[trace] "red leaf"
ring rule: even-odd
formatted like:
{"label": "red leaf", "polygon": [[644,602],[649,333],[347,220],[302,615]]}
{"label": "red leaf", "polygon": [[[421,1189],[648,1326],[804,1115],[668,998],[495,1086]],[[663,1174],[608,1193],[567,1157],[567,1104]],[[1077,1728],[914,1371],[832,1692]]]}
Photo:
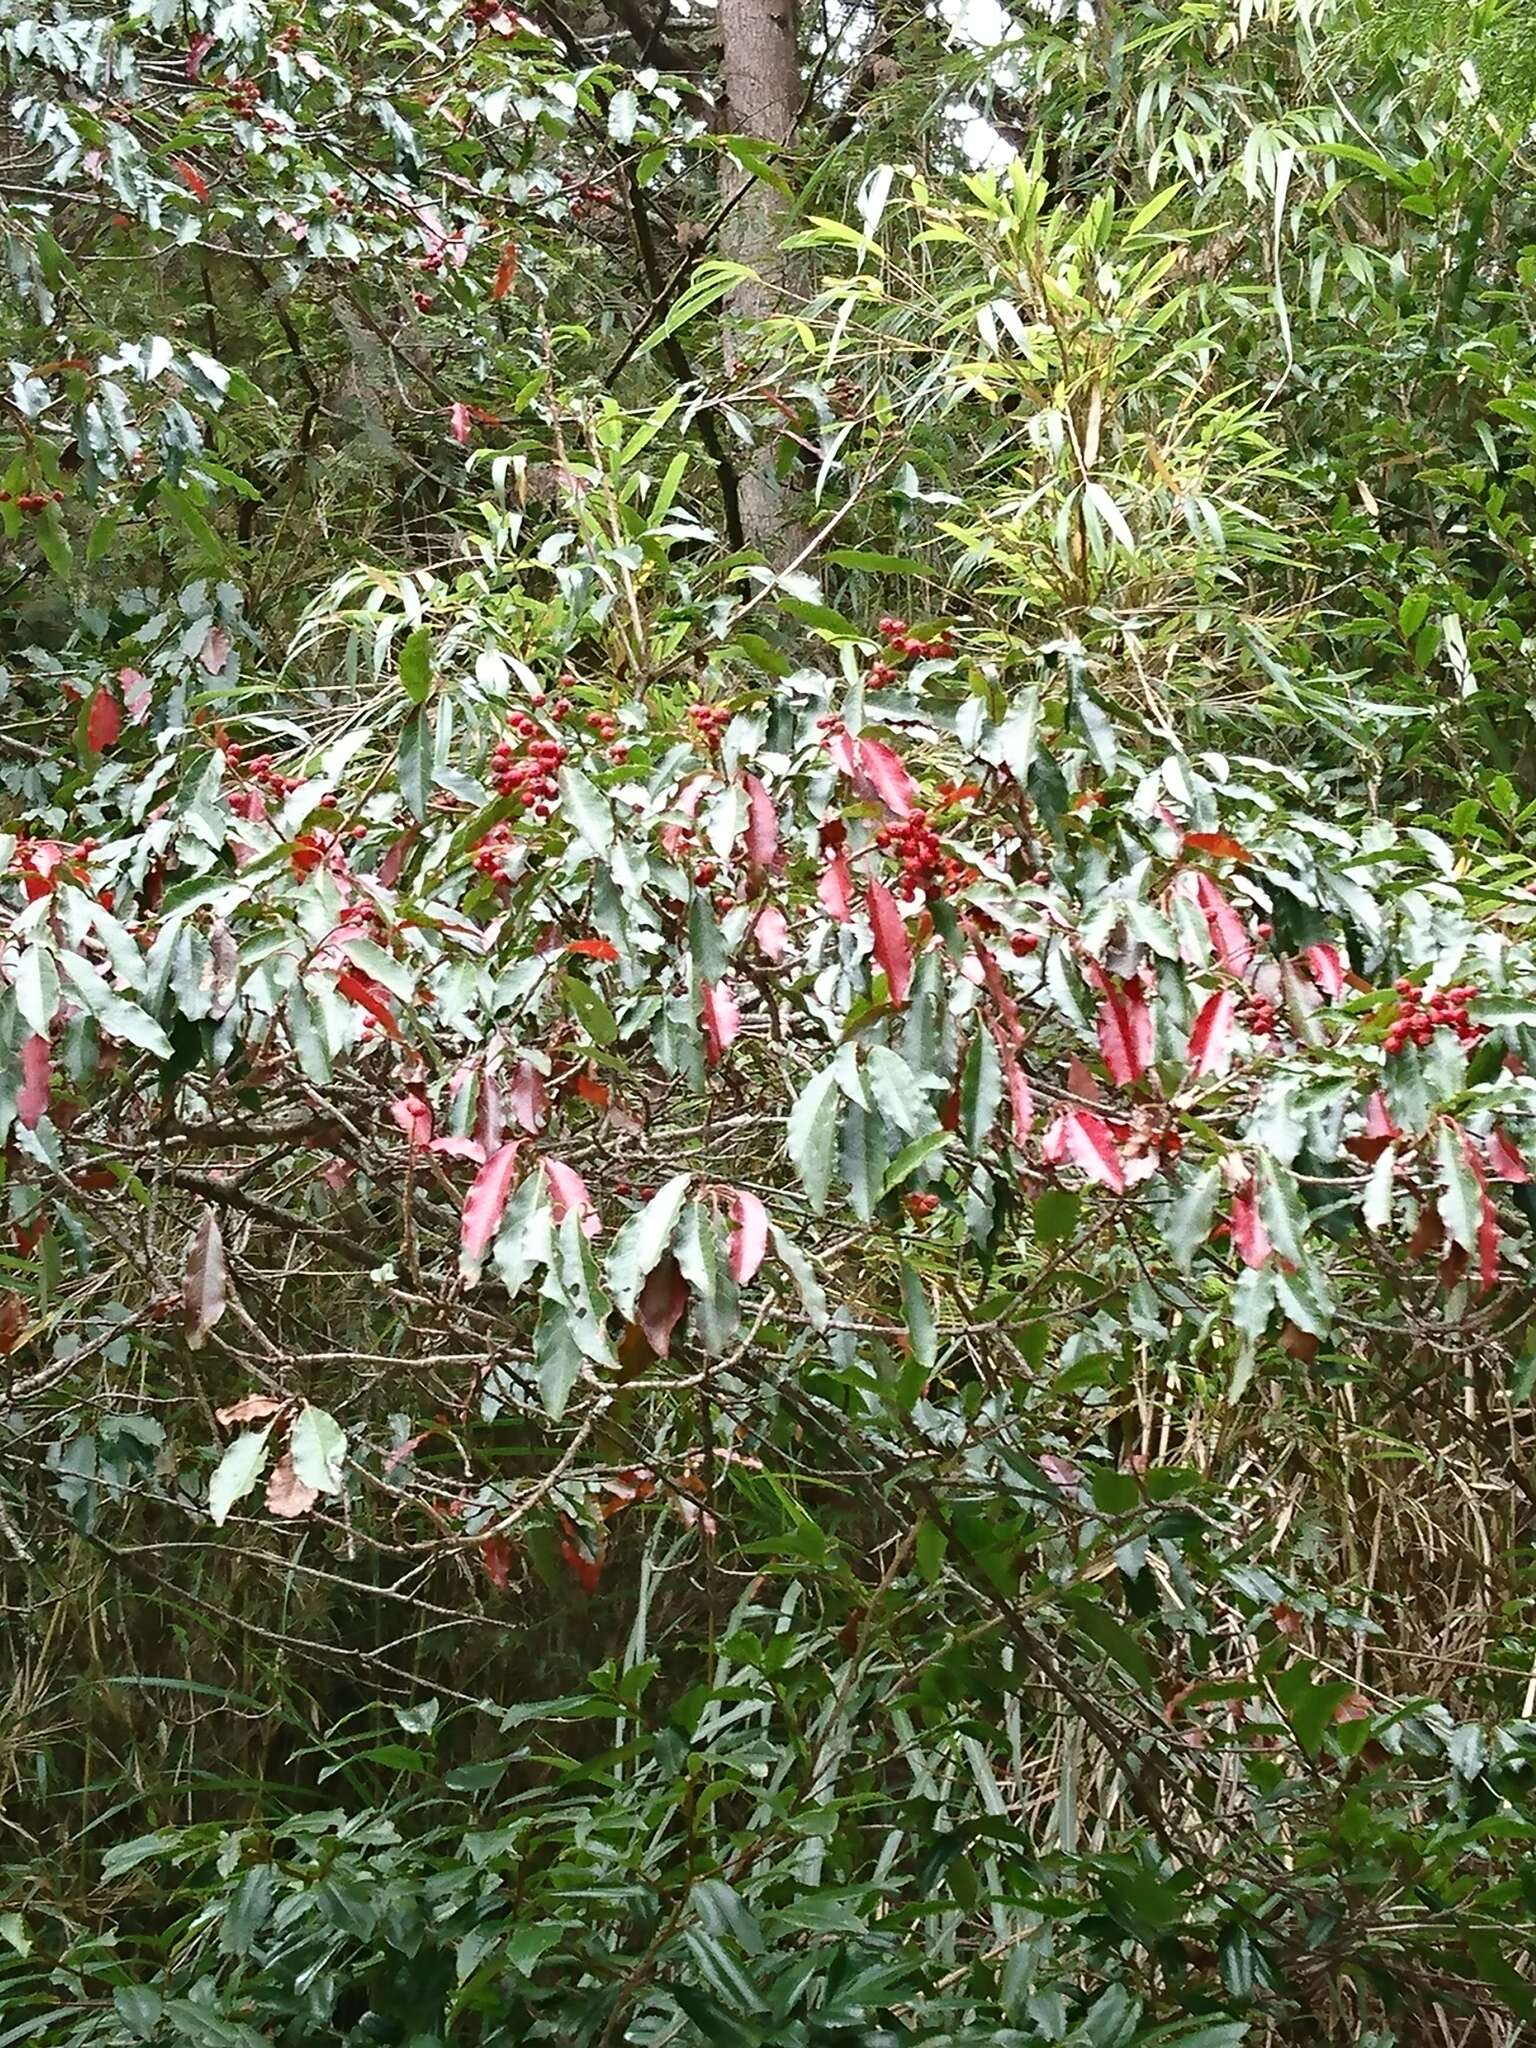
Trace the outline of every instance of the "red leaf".
{"label": "red leaf", "polygon": [[123,719],[122,708],[116,696],[108,686],[102,685],[93,693],[86,718],[85,735],[87,748],[93,753],[101,753],[114,744],[121,732]]}
{"label": "red leaf", "polygon": [[285,1452],[274,1467],[267,1482],[264,1500],[268,1511],[279,1518],[293,1519],[309,1511],[319,1497],[318,1491],[299,1478],[294,1467],[291,1453]]}
{"label": "red leaf", "polygon": [[852,877],[847,856],[840,851],[822,873],[817,884],[817,896],[830,916],[840,923],[849,923],[851,915]]}
{"label": "red leaf", "polygon": [[740,1033],[741,1013],[738,1005],[724,984],[714,985],[703,983],[701,987],[701,1019],[706,1039],[707,1064],[716,1065]]}
{"label": "red leaf", "polygon": [[390,1115],[406,1136],[413,1149],[426,1149],[431,1143],[433,1132],[433,1117],[430,1105],[419,1092],[411,1090],[390,1103]]}
{"label": "red leaf", "polygon": [[1245,862],[1251,859],[1248,851],[1238,840],[1222,832],[1193,832],[1184,834],[1184,845],[1217,858]]}
{"label": "red leaf", "polygon": [[745,1189],[731,1189],[731,1209],[738,1226],[731,1236],[728,1253],[730,1273],[740,1285],[750,1282],[761,1267],[767,1251],[769,1219],[766,1207],[756,1195]]}
{"label": "red leaf", "polygon": [[775,907],[767,906],[759,912],[753,927],[753,935],[760,950],[768,960],[775,962],[783,958],[788,936],[787,925],[782,913]]}
{"label": "red leaf", "polygon": [[204,32],[195,35],[190,39],[185,60],[185,76],[194,83],[199,79],[203,61],[217,39],[211,34]]}
{"label": "red leaf", "polygon": [[918,792],[912,779],[898,755],[884,743],[873,740],[862,740],[855,743],[854,753],[857,764],[857,779],[865,782],[894,815],[905,818],[915,806]]}
{"label": "red leaf", "polygon": [[1191,1073],[1196,1079],[1212,1072],[1224,1072],[1228,1063],[1237,1008],[1237,997],[1231,990],[1221,990],[1209,997],[1200,1009],[1191,1031],[1187,1050]]}
{"label": "red leaf", "polygon": [[653,1352],[659,1357],[669,1356],[672,1336],[688,1305],[689,1288],[674,1254],[667,1250],[645,1281],[636,1305],[636,1318]]}
{"label": "red leaf", "polygon": [[520,1129],[530,1133],[539,1130],[546,1120],[546,1090],[543,1076],[530,1062],[522,1061],[518,1066],[506,1094],[506,1105]]}
{"label": "red leaf", "polygon": [[1215,952],[1224,967],[1239,977],[1245,972],[1252,958],[1252,944],[1237,913],[1223,893],[1209,876],[1199,872],[1195,881],[1196,898],[1206,918]]}
{"label": "red leaf", "polygon": [[1519,1184],[1528,1182],[1531,1177],[1518,1150],[1505,1132],[1495,1127],[1486,1137],[1485,1146],[1489,1168],[1496,1179]]}
{"label": "red leaf", "polygon": [[1117,1192],[1123,1192],[1126,1186],[1123,1164],[1111,1133],[1105,1122],[1092,1111],[1076,1110],[1064,1113],[1056,1119],[1042,1142],[1042,1155],[1049,1164],[1058,1164],[1069,1158],[1081,1168],[1090,1179]]}
{"label": "red leaf", "polygon": [[51,1073],[50,1048],[48,1037],[34,1033],[23,1042],[20,1057],[21,1078],[16,1097],[16,1116],[21,1126],[30,1130],[35,1128],[49,1106]]}
{"label": "red leaf", "polygon": [[172,166],[181,181],[200,203],[206,204],[209,197],[209,189],[207,183],[193,165],[181,157],[174,157],[172,161]]}
{"label": "red leaf", "polygon": [[492,285],[490,295],[493,301],[499,301],[507,295],[516,279],[519,266],[517,242],[509,240],[504,247]]}
{"label": "red leaf", "polygon": [[1012,1117],[1013,1141],[1021,1147],[1028,1138],[1034,1115],[1033,1097],[1026,1077],[1013,1051],[1000,1031],[994,1033],[1007,1087]]}
{"label": "red leaf", "polygon": [[1139,980],[1132,978],[1121,982],[1118,988],[1106,979],[1104,983],[1104,999],[1097,1021],[1097,1038],[1112,1079],[1120,1086],[1130,1086],[1140,1081],[1150,1064],[1152,1049],[1152,1020],[1144,989]]}
{"label": "red leaf", "polygon": [[499,1225],[509,1194],[520,1148],[520,1140],[504,1143],[480,1168],[466,1198],[461,1223],[461,1270],[467,1279],[478,1277],[479,1264]]}
{"label": "red leaf", "polygon": [[450,430],[453,440],[462,446],[469,444],[472,431],[472,417],[469,407],[461,402],[454,402],[449,408]]}
{"label": "red leaf", "polygon": [[745,841],[749,859],[762,869],[771,869],[777,859],[779,840],[777,815],[770,795],[765,785],[755,774],[748,773],[743,778],[748,800],[748,815],[745,833]]}
{"label": "red leaf", "polygon": [[1077,1463],[1068,1457],[1052,1452],[1043,1452],[1036,1461],[1041,1471],[1052,1484],[1069,1491],[1076,1489],[1082,1483],[1083,1473]]}
{"label": "red leaf", "polygon": [[488,1578],[495,1588],[505,1591],[510,1587],[511,1546],[505,1534],[493,1533],[484,1537],[480,1544],[482,1562]]}
{"label": "red leaf", "polygon": [[584,1069],[577,1077],[574,1085],[577,1096],[597,1109],[607,1109],[611,1100],[611,1092],[607,1085],[591,1072]]}
{"label": "red leaf", "polygon": [[607,963],[616,962],[619,958],[618,949],[609,941],[600,937],[586,937],[570,942],[566,948],[567,952]]}
{"label": "red leaf", "polygon": [[911,983],[912,967],[910,944],[904,923],[893,896],[878,880],[870,878],[867,885],[867,906],[872,932],[875,958],[885,973],[892,1002],[898,1006],[904,1003]]}
{"label": "red leaf", "polygon": [[1230,1209],[1229,1226],[1231,1241],[1245,1266],[1256,1269],[1263,1267],[1270,1257],[1272,1248],[1259,1213],[1251,1184],[1248,1188],[1235,1195]]}
{"label": "red leaf", "polygon": [[596,1592],[601,1578],[604,1560],[602,1552],[594,1555],[585,1547],[589,1540],[584,1533],[579,1533],[576,1525],[568,1515],[562,1514],[560,1520],[562,1532],[561,1556],[570,1574],[583,1591],[590,1595]]}
{"label": "red leaf", "polygon": [[1331,944],[1317,943],[1304,948],[1304,957],[1317,986],[1326,997],[1334,998],[1342,993],[1344,986],[1344,970],[1338,948]]}
{"label": "red leaf", "polygon": [[433,1152],[456,1158],[468,1159],[483,1164],[487,1156],[486,1147],[476,1139],[463,1136],[451,1135],[433,1138],[428,1149]]}
{"label": "red leaf", "polygon": [[381,986],[359,970],[348,967],[337,974],[337,989],[357,1006],[363,1009],[379,1023],[392,1038],[401,1039],[402,1035],[392,1009]]}
{"label": "red leaf", "polygon": [[562,1222],[567,1214],[574,1212],[581,1218],[582,1234],[591,1239],[601,1233],[601,1223],[581,1175],[563,1162],[546,1157],[542,1163],[550,1191],[555,1222]]}
{"label": "red leaf", "polygon": [[1498,1256],[1500,1237],[1496,1208],[1489,1194],[1483,1160],[1471,1138],[1463,1132],[1462,1143],[1464,1155],[1477,1183],[1480,1203],[1477,1239],[1482,1290],[1487,1292],[1496,1286],[1498,1278]]}
{"label": "red leaf", "polygon": [[1066,1081],[1067,1092],[1074,1097],[1093,1102],[1104,1101],[1104,1092],[1098,1080],[1087,1068],[1075,1052],[1069,1057]]}

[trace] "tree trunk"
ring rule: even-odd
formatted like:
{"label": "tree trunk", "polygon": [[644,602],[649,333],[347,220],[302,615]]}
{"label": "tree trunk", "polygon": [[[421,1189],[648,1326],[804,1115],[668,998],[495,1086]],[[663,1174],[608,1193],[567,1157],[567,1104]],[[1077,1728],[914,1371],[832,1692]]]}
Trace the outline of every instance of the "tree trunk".
{"label": "tree trunk", "polygon": [[[795,0],[718,0],[726,131],[782,146],[794,138],[802,101]],[[721,227],[721,250],[727,258],[752,266],[758,277],[739,285],[728,300],[725,344],[731,369],[749,375],[753,330],[775,309],[789,271],[779,244],[786,225],[787,205],[774,187],[727,158],[722,175],[722,197],[734,202]],[[740,480],[743,538],[779,567],[803,546],[804,536],[786,511],[786,491],[774,473],[774,440],[757,447]]]}

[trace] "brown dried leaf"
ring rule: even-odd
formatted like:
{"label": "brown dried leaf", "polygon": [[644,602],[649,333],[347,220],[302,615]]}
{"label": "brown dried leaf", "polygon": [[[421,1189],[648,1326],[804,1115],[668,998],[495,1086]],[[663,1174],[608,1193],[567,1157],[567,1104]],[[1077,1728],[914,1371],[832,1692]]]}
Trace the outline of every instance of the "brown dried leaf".
{"label": "brown dried leaf", "polygon": [[188,1344],[194,1350],[201,1348],[209,1331],[218,1323],[227,1308],[227,1268],[221,1232],[213,1210],[206,1207],[189,1243],[182,1290],[185,1325]]}

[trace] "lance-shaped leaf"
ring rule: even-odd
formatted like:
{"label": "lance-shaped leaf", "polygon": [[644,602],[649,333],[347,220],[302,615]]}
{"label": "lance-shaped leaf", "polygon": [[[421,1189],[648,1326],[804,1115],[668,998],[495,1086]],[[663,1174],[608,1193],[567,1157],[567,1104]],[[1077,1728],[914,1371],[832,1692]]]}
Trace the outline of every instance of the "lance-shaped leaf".
{"label": "lance-shaped leaf", "polygon": [[1229,1230],[1232,1244],[1243,1264],[1253,1270],[1261,1269],[1271,1257],[1272,1247],[1261,1216],[1252,1182],[1234,1195],[1229,1215]]}
{"label": "lance-shaped leaf", "polygon": [[1152,1060],[1152,1019],[1144,988],[1138,979],[1127,979],[1117,985],[1106,978],[1103,985],[1103,999],[1095,1026],[1099,1046],[1112,1079],[1120,1086],[1132,1086],[1141,1080]]}
{"label": "lance-shaped leaf", "polygon": [[835,1068],[826,1068],[810,1079],[790,1112],[787,1129],[788,1152],[813,1210],[819,1214],[824,1209],[840,1130],[840,1119],[834,1108],[837,1084]]}
{"label": "lance-shaped leaf", "polygon": [[43,1034],[32,1034],[23,1043],[19,1059],[20,1074],[15,1103],[17,1121],[26,1129],[35,1129],[49,1107],[51,1078],[50,1041]]}
{"label": "lance-shaped leaf", "polygon": [[762,1201],[751,1191],[734,1187],[730,1192],[732,1213],[737,1225],[729,1241],[728,1260],[732,1277],[740,1284],[745,1284],[755,1277],[766,1255],[769,1229],[768,1211]]}
{"label": "lance-shaped leaf", "polygon": [[745,840],[748,859],[765,871],[774,867],[778,855],[779,839],[778,819],[772,799],[765,785],[757,775],[748,772],[743,778],[748,804]]}
{"label": "lance-shaped leaf", "polygon": [[1188,1042],[1188,1058],[1191,1075],[1199,1079],[1211,1073],[1224,1073],[1229,1064],[1237,1009],[1237,998],[1234,990],[1224,989],[1211,995],[1202,1006],[1196,1017]]}
{"label": "lance-shaped leaf", "polygon": [[209,1513],[215,1526],[223,1526],[233,1506],[251,1492],[259,1478],[267,1459],[271,1429],[270,1425],[265,1429],[248,1432],[236,1438],[225,1452],[211,1477],[209,1487]]}
{"label": "lance-shaped leaf", "polygon": [[554,1219],[558,1225],[570,1212],[579,1216],[582,1234],[589,1238],[601,1234],[601,1222],[581,1175],[563,1162],[552,1158],[546,1158],[541,1162],[549,1188]]}
{"label": "lance-shaped leaf", "polygon": [[201,1349],[209,1332],[226,1312],[228,1293],[227,1265],[220,1226],[212,1208],[205,1208],[191,1235],[184,1269],[182,1295],[186,1336],[190,1349]]}
{"label": "lance-shaped leaf", "polygon": [[875,957],[886,977],[892,1002],[899,1006],[905,1003],[912,979],[912,957],[907,931],[893,895],[881,882],[871,876],[867,885],[867,908],[871,927]]}
{"label": "lance-shaped leaf", "polygon": [[636,1318],[653,1352],[660,1358],[670,1354],[672,1336],[688,1305],[689,1288],[676,1257],[668,1250],[648,1275],[640,1293],[636,1309]]}
{"label": "lance-shaped leaf", "polygon": [[518,1140],[503,1143],[479,1170],[466,1198],[461,1221],[461,1272],[468,1281],[478,1278],[481,1261],[498,1228],[511,1186],[520,1147]]}
{"label": "lance-shaped leaf", "polygon": [[1485,1141],[1485,1148],[1489,1170],[1495,1178],[1514,1184],[1528,1183],[1531,1176],[1517,1147],[1504,1131],[1496,1127],[1490,1131]]}
{"label": "lance-shaped leaf", "polygon": [[845,924],[851,920],[852,875],[847,856],[839,852],[822,872],[817,883],[817,896],[823,907],[834,920]]}
{"label": "lance-shaped leaf", "polygon": [[1113,1136],[1104,1120],[1090,1110],[1073,1110],[1064,1113],[1055,1120],[1042,1141],[1042,1157],[1050,1164],[1059,1164],[1069,1160],[1079,1166],[1090,1179],[1117,1192],[1123,1192],[1126,1185],[1124,1166]]}
{"label": "lance-shaped leaf", "polygon": [[605,1267],[605,1280],[616,1307],[626,1318],[634,1316],[641,1289],[669,1244],[693,1176],[685,1173],[674,1176],[640,1210],[633,1214],[618,1233]]}
{"label": "lance-shaped leaf", "polygon": [[705,1037],[707,1063],[712,1066],[718,1063],[740,1032],[741,1024],[740,1008],[728,988],[724,984],[701,983],[701,1004],[700,1019]]}

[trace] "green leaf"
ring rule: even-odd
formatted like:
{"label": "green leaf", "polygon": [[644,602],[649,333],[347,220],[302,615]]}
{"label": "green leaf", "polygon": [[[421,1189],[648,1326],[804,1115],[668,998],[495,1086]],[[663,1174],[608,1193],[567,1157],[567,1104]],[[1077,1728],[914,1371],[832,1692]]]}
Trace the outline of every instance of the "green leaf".
{"label": "green leaf", "polygon": [[209,1513],[214,1526],[223,1526],[233,1506],[248,1495],[256,1485],[267,1459],[271,1429],[270,1423],[265,1429],[242,1433],[228,1447],[211,1477],[209,1485]]}
{"label": "green leaf", "polygon": [[397,754],[397,782],[410,813],[421,822],[427,818],[433,782],[434,731],[429,724],[427,710],[423,707],[413,712],[402,729]]}
{"label": "green leaf", "polygon": [[323,1493],[338,1494],[343,1490],[343,1474],[347,1448],[347,1437],[330,1412],[306,1404],[293,1424],[289,1445],[295,1476],[305,1485]]}
{"label": "green leaf", "polygon": [[226,1956],[248,1956],[251,1952],[257,1935],[271,1912],[275,1891],[275,1873],[271,1864],[252,1865],[245,1871],[225,1908],[219,1934],[219,1951]]}
{"label": "green leaf", "polygon": [[889,1194],[900,1187],[931,1157],[940,1152],[951,1142],[953,1134],[943,1129],[936,1129],[914,1140],[900,1151],[886,1169],[882,1184],[882,1195]]}
{"label": "green leaf", "polygon": [[837,1095],[836,1069],[828,1067],[811,1078],[790,1111],[787,1127],[787,1149],[813,1211],[819,1215],[825,1207],[840,1130],[840,1119],[834,1106]]}
{"label": "green leaf", "polygon": [[605,1266],[604,1279],[617,1309],[627,1318],[633,1317],[641,1289],[668,1247],[693,1177],[682,1172],[663,1185],[644,1207],[631,1216],[619,1232]]}
{"label": "green leaf", "polygon": [[573,1012],[590,1039],[599,1046],[610,1046],[618,1036],[618,1025],[612,1012],[599,994],[578,976],[571,974],[565,979],[565,994]]}
{"label": "green leaf", "polygon": [[1169,1205],[1165,1213],[1164,1234],[1178,1266],[1183,1271],[1189,1271],[1198,1252],[1208,1239],[1223,1186],[1220,1164],[1213,1164],[1192,1178]]}
{"label": "green leaf", "polygon": [[562,814],[593,853],[605,859],[612,850],[614,839],[614,820],[608,801],[579,769],[568,765],[560,769],[559,782]]}
{"label": "green leaf", "polygon": [[562,1304],[546,1299],[542,1304],[535,1337],[534,1353],[537,1382],[545,1409],[552,1420],[560,1420],[582,1368],[583,1353],[572,1329],[568,1312]]}
{"label": "green leaf", "polygon": [[1452,1240],[1465,1251],[1476,1253],[1481,1212],[1481,1190],[1465,1151],[1460,1133],[1449,1121],[1442,1121],[1437,1132],[1436,1152],[1441,1190],[1437,1203],[1438,1212]]}
{"label": "green leaf", "polygon": [[936,1361],[937,1345],[936,1327],[927,1290],[921,1276],[911,1262],[904,1260],[901,1267],[903,1310],[913,1355],[926,1370],[931,1371]]}
{"label": "green leaf", "polygon": [[409,701],[416,706],[423,705],[432,688],[433,664],[432,638],[429,630],[425,625],[417,627],[408,634],[400,649],[399,675],[402,688]]}
{"label": "green leaf", "polygon": [[74,988],[87,1009],[109,1035],[167,1060],[172,1056],[171,1043],[162,1028],[140,1008],[114,992],[99,973],[76,954],[64,951],[58,958],[64,977]]}

